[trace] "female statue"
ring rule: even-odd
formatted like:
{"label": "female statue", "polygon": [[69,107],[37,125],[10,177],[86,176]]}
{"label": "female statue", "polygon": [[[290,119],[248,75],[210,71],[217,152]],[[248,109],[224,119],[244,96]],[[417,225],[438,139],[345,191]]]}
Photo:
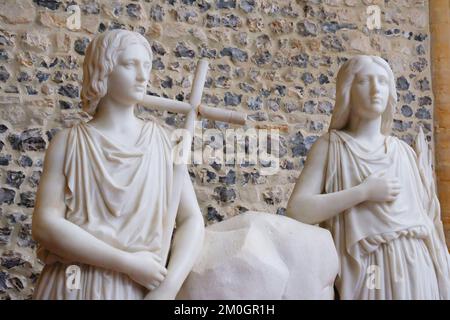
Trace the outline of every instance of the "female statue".
{"label": "female statue", "polygon": [[[185,164],[183,168],[181,181],[174,181],[174,166],[172,156],[172,144],[165,129],[153,121],[146,122],[134,116],[134,107],[145,95],[152,64],[152,54],[150,46],[146,39],[138,33],[122,30],[113,30],[99,35],[89,44],[84,61],[82,97],[83,108],[93,116],[89,123],[82,122],[69,129],[64,129],[53,138],[46,154],[43,173],[38,190],[33,220],[33,236],[40,244],[38,255],[45,263],[33,298],[40,299],[174,299],[178,291],[193,265],[202,245],[204,223]],[[66,270],[73,265],[79,266],[80,280],[78,289],[67,286]],[[171,236],[175,223],[167,211],[175,207],[177,229],[172,242],[170,260],[167,264]],[[176,183],[183,185],[179,199],[173,197],[173,188]],[[169,244],[165,250],[164,242],[166,238]]]}
{"label": "female statue", "polygon": [[313,224],[320,223],[332,233],[340,260],[340,270],[335,285],[341,299],[448,299],[450,290],[450,264],[439,211],[433,202],[436,197],[427,193],[426,184],[419,171],[418,160],[414,150],[402,141],[390,135],[397,98],[394,76],[387,62],[376,56],[355,56],[344,64],[338,72],[336,87],[336,102],[331,121],[329,132],[318,139],[310,150],[307,160],[288,203],[288,216],[303,222]]}

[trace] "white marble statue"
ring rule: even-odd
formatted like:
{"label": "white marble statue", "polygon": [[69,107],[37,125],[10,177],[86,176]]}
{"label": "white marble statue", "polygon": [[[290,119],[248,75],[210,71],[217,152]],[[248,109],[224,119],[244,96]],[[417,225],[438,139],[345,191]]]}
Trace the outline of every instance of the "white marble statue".
{"label": "white marble statue", "polygon": [[203,250],[178,294],[177,299],[249,300],[286,299],[334,299],[334,283],[338,270],[338,256],[330,232],[322,228],[305,224],[283,216],[261,212],[250,212],[250,211],[214,224],[206,228]]}
{"label": "white marble statue", "polygon": [[394,76],[387,62],[376,56],[354,56],[339,69],[336,86],[336,102],[331,121],[329,132],[318,139],[310,150],[307,160],[288,203],[287,214],[300,221],[311,224],[320,223],[332,233],[340,260],[340,271],[335,285],[341,299],[450,299],[450,263],[436,196],[414,150],[402,141],[390,135],[397,98]]}
{"label": "white marble statue", "polygon": [[[52,140],[46,154],[43,173],[36,198],[32,232],[40,247],[38,254],[45,264],[34,294],[34,299],[174,299],[200,252],[204,231],[204,223],[186,166],[182,164],[173,165],[172,145],[167,130],[153,121],[146,122],[134,116],[134,106],[145,97],[152,64],[152,53],[148,41],[138,33],[122,30],[113,30],[99,35],[89,44],[84,61],[82,99],[84,109],[93,116],[92,120],[61,131]],[[80,280],[78,287],[68,286],[66,272],[71,265],[79,266]],[[199,104],[204,81],[191,94],[191,103]],[[193,107],[187,118],[187,127],[192,128],[197,109]],[[175,221],[177,228],[172,240]]]}

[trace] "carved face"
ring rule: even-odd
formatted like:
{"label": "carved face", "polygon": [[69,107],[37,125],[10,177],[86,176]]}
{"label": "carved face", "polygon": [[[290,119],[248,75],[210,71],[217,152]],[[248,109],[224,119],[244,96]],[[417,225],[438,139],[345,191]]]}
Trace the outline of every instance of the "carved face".
{"label": "carved face", "polygon": [[118,54],[116,64],[113,70],[108,77],[108,84],[107,95],[114,100],[124,104],[134,104],[141,100],[146,92],[146,88],[149,80],[152,62],[146,49],[141,44],[134,44],[129,46]]}
{"label": "carved face", "polygon": [[369,60],[368,59],[365,68],[360,71],[356,74],[351,87],[351,112],[364,119],[373,119],[381,116],[386,109],[389,97],[389,77],[385,70],[377,64]]}

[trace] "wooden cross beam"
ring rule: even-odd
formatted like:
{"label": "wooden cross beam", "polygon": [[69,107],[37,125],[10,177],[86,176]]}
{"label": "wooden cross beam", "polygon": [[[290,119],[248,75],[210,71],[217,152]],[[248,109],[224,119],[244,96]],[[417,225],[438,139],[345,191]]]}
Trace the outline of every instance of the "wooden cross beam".
{"label": "wooden cross beam", "polygon": [[212,120],[242,125],[246,124],[247,117],[245,113],[204,106],[200,105],[204,86],[208,69],[208,61],[204,59],[201,59],[197,66],[194,80],[191,91],[189,103],[161,97],[146,95],[141,102],[142,105],[162,111],[166,110],[171,112],[187,114],[194,108],[198,108],[198,114],[203,117]]}
{"label": "wooden cross beam", "polygon": [[[201,59],[197,65],[196,72],[191,92],[189,103],[156,96],[145,95],[141,102],[141,105],[162,111],[170,111],[170,112],[187,114],[194,108],[198,107],[198,115],[207,119],[240,125],[247,125],[247,115],[242,112],[216,108],[201,105],[201,98],[208,68],[208,61],[205,59]],[[278,129],[285,132],[288,131],[288,126],[284,124],[277,124],[271,123],[259,122],[252,126],[258,129]]]}

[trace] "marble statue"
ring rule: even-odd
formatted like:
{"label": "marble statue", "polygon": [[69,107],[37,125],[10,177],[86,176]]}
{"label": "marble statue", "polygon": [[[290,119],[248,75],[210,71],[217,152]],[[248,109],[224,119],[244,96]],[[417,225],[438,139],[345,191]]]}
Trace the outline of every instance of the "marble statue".
{"label": "marble statue", "polygon": [[[174,299],[193,265],[202,247],[204,224],[193,187],[185,164],[174,164],[172,150],[174,146],[166,129],[154,121],[144,121],[134,115],[134,106],[145,98],[152,64],[152,53],[148,41],[138,33],[122,30],[112,30],[96,36],[87,48],[83,69],[83,85],[81,95],[84,110],[93,116],[88,123],[81,122],[73,127],[59,132],[52,140],[46,154],[43,173],[38,190],[33,218],[32,234],[39,244],[38,256],[45,264],[34,293],[34,299]],[[204,84],[206,68],[200,68],[196,75],[186,120],[186,128],[192,130]],[[66,272],[70,266],[78,267],[80,280],[78,287],[68,286]],[[177,230],[172,237],[175,222]]]}
{"label": "marble statue", "polygon": [[397,98],[395,80],[393,73],[387,62],[377,56],[355,56],[343,64],[338,73],[336,84],[336,100],[329,131],[315,142],[308,154],[307,160],[288,203],[287,215],[304,223],[320,224],[331,232],[339,255],[340,269],[335,285],[340,299],[450,299],[450,259],[445,241],[437,198],[430,179],[429,169],[424,168],[420,155],[404,142],[390,135]]}
{"label": "marble statue", "polygon": [[261,212],[249,211],[206,227],[204,246],[200,255],[178,294],[177,299],[186,299],[241,300],[316,299],[325,300],[334,299],[334,283],[338,270],[338,256],[330,232],[324,229],[299,222],[284,216]]}

